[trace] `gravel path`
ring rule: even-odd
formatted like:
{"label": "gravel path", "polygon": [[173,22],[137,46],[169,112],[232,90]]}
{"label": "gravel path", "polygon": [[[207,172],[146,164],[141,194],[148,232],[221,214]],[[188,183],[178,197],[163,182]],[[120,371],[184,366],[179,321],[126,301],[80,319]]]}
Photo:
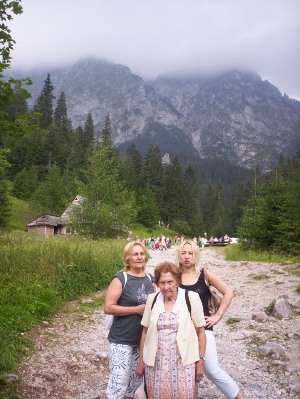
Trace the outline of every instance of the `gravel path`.
{"label": "gravel path", "polygon": [[[300,266],[288,264],[268,264],[252,262],[225,262],[222,248],[214,249],[206,248],[201,251],[201,260],[203,265],[209,267],[234,288],[235,297],[230,308],[215,329],[220,363],[233,377],[238,383],[244,394],[245,399],[263,398],[267,399],[288,398],[300,398],[300,296],[294,291],[300,283],[300,278],[291,274],[291,270]],[[50,322],[44,322],[27,336],[35,342],[35,349],[20,366],[19,375],[23,379],[18,391],[18,399],[104,399],[108,373],[107,346],[107,332],[103,326],[104,316],[102,308],[90,306],[98,301],[104,293],[98,292],[89,297],[70,303]],[[279,320],[265,315],[260,322],[252,319],[253,315],[263,311],[270,303],[284,294],[293,308],[294,315],[292,319]],[[175,248],[164,251],[151,251],[151,258],[148,264],[148,272],[152,272],[155,265],[164,260],[175,261]],[[199,399],[220,399],[225,397],[205,378],[199,386]],[[265,342],[276,348],[266,356],[257,350]],[[232,325],[225,323],[236,320]]]}

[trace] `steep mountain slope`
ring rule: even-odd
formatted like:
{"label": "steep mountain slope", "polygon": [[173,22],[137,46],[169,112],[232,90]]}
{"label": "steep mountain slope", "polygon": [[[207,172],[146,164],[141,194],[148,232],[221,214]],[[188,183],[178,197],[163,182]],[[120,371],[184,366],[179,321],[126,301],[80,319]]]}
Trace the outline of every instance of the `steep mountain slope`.
{"label": "steep mountain slope", "polygon": [[267,81],[262,81],[258,75],[233,71],[225,73],[217,78],[202,80],[180,80],[160,79],[155,82],[154,86],[157,92],[168,99],[184,118],[184,129],[190,136],[196,149],[202,157],[211,156],[223,157],[248,167],[259,166],[267,167],[271,165],[281,152],[292,155],[296,147],[300,142],[300,102],[281,95],[278,89]]}
{"label": "steep mountain slope", "polygon": [[170,156],[193,157],[198,154],[202,157],[219,157],[246,167],[259,167],[263,170],[267,170],[274,165],[280,154],[293,155],[300,142],[300,102],[281,95],[278,89],[267,81],[263,81],[257,74],[229,71],[219,76],[208,78],[178,78],[162,77],[148,84],[140,77],[132,73],[128,67],[97,60],[85,59],[66,69],[31,72],[29,76],[33,79],[34,85],[29,89],[32,93],[31,106],[41,90],[46,73],[50,72],[57,98],[61,91],[65,91],[68,107],[68,112],[74,127],[84,124],[87,114],[91,112],[98,134],[103,127],[106,114],[110,112],[114,134],[114,142],[124,151],[130,142],[134,141],[142,152],[149,143],[159,144],[163,152],[169,152]]}

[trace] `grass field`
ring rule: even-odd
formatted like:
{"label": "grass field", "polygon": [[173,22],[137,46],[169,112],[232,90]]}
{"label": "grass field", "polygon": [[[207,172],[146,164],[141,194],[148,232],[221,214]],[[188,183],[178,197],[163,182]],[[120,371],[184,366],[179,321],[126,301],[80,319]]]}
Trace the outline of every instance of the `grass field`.
{"label": "grass field", "polygon": [[31,329],[43,320],[47,320],[59,310],[65,302],[79,297],[94,291],[101,290],[107,287],[114,274],[123,267],[122,254],[126,240],[103,240],[95,241],[74,237],[44,237],[35,235],[3,233],[0,237],[1,260],[0,265],[0,395],[1,398],[1,389],[6,390],[5,374],[15,372],[19,360],[29,344],[23,337],[23,333]]}
{"label": "grass field", "polygon": [[284,263],[288,262],[295,263],[300,263],[300,255],[297,257],[288,256],[281,253],[281,254],[273,252],[266,252],[268,251],[261,252],[249,250],[244,250],[238,245],[228,245],[225,249],[226,256],[226,260],[231,261],[251,261],[256,262],[279,263]]}

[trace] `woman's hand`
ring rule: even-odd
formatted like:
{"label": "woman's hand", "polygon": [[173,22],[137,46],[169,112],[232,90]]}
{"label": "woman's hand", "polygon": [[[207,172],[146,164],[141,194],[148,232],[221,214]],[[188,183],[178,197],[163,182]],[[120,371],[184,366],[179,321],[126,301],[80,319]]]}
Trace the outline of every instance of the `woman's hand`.
{"label": "woman's hand", "polygon": [[206,323],[205,327],[211,327],[218,323],[218,322],[222,319],[223,315],[217,313],[211,316],[205,316],[205,319]]}
{"label": "woman's hand", "polygon": [[200,360],[196,362],[196,368],[195,373],[196,371],[195,379],[198,384],[202,379],[204,375],[204,361],[205,360],[201,359]]}
{"label": "woman's hand", "polygon": [[135,307],[136,308],[136,312],[134,313],[141,315],[145,314],[144,313],[145,308],[145,304],[142,304]]}
{"label": "woman's hand", "polygon": [[139,378],[142,378],[144,374],[145,368],[144,362],[143,361],[139,361],[136,371],[136,375],[137,374]]}

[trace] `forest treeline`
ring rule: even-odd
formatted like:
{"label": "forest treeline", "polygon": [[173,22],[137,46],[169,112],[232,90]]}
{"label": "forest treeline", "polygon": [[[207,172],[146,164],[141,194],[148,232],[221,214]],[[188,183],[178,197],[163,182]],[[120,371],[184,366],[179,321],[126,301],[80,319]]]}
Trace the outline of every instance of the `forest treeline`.
{"label": "forest treeline", "polygon": [[282,158],[274,171],[263,175],[256,171],[251,172],[223,160],[201,159],[184,165],[176,155],[169,164],[162,164],[162,155],[158,145],[150,144],[142,156],[133,142],[121,155],[114,145],[110,113],[107,114],[102,131],[95,131],[93,117],[88,113],[84,126],[73,128],[67,112],[67,99],[63,91],[56,100],[50,74],[45,79],[43,88],[30,111],[27,104],[28,93],[24,88],[26,81],[4,80],[3,71],[9,67],[10,59],[9,54],[13,41],[7,30],[8,50],[2,54],[0,82],[1,95],[0,100],[0,226],[6,226],[9,214],[9,194],[29,202],[29,218],[34,219],[44,214],[61,215],[78,193],[85,199],[73,214],[72,223],[77,232],[94,237],[111,237],[125,233],[131,224],[140,223],[151,229],[160,219],[182,234],[193,235],[222,236],[226,234],[240,237],[240,242],[257,249],[271,249],[295,253],[299,248],[300,236],[299,191],[299,152],[293,159]]}
{"label": "forest treeline", "polygon": [[[20,86],[15,87],[14,94],[5,105],[4,110],[9,121],[14,122],[19,115],[29,114],[32,118],[14,143],[2,136],[1,145],[10,149],[8,160],[10,166],[5,176],[12,182],[11,195],[29,202],[32,217],[48,214],[60,215],[78,193],[85,198],[84,214],[80,216],[94,226],[83,228],[77,225],[76,229],[97,236],[105,235],[109,236],[130,223],[137,222],[150,228],[160,220],[176,226],[183,234],[206,234],[222,235],[225,231],[234,234],[236,217],[230,196],[225,193],[231,183],[234,168],[220,162],[205,163],[209,170],[205,178],[205,168],[201,174],[201,166],[192,164],[182,165],[176,155],[169,165],[162,164],[162,155],[157,145],[150,145],[143,158],[132,142],[122,156],[114,146],[110,115],[107,114],[102,132],[95,132],[92,115],[88,114],[84,125],[73,129],[67,113],[66,95],[62,91],[54,107],[53,86],[49,73],[45,80],[43,88],[34,105],[33,109],[29,111],[26,99]],[[217,168],[228,169],[228,179],[219,180],[210,176],[218,175]],[[245,186],[234,195],[245,195]]]}

